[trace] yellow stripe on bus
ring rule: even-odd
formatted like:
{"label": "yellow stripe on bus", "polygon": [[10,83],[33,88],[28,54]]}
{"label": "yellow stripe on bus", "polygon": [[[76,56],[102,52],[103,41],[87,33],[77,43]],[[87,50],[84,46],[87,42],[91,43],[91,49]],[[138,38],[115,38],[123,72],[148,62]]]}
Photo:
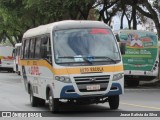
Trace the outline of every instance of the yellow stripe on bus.
{"label": "yellow stripe on bus", "polygon": [[20,65],[25,66],[41,66],[46,67],[56,75],[60,75],[73,74],[80,74],[85,73],[89,72],[87,73],[102,72],[119,72],[123,71],[123,65],[109,66],[88,66],[90,67],[83,66],[78,68],[76,67],[77,68],[72,67],[68,68],[52,68],[54,67],[50,65],[47,61],[43,60],[21,60],[20,63]]}

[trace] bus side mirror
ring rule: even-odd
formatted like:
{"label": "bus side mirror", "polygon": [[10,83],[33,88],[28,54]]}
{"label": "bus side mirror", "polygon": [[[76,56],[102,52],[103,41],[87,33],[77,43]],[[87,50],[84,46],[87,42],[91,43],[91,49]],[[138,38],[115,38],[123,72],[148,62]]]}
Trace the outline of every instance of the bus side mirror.
{"label": "bus side mirror", "polygon": [[120,42],[119,35],[117,33],[115,36],[117,40],[117,42]]}
{"label": "bus side mirror", "polygon": [[120,44],[120,50],[122,55],[126,54],[125,53],[126,47],[126,43],[122,43],[124,42],[120,43],[122,42],[118,43]]}

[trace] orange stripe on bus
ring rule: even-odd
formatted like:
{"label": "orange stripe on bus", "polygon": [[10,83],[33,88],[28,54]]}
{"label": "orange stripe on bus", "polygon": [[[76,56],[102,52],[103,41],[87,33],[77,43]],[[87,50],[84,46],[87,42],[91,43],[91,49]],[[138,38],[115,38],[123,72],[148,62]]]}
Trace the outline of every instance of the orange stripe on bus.
{"label": "orange stripe on bus", "polygon": [[20,65],[25,66],[41,66],[46,67],[56,75],[60,75],[73,74],[81,74],[83,69],[87,69],[88,67],[88,69],[93,68],[93,70],[92,72],[95,72],[97,71],[94,71],[94,67],[96,70],[96,68],[100,68],[104,70],[101,72],[119,72],[123,71],[123,65],[107,66],[84,66],[76,68],[72,67],[68,68],[55,68],[48,63],[47,61],[43,60],[20,60]]}

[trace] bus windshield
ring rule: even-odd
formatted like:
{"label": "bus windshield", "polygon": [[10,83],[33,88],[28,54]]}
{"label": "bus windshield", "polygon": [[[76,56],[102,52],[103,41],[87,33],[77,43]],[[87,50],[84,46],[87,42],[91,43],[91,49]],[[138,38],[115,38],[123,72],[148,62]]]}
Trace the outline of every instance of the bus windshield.
{"label": "bus windshield", "polygon": [[89,29],[77,29],[61,30],[53,32],[54,46],[55,55],[55,59],[56,63],[81,62],[86,62],[90,63],[97,62],[113,62],[120,61],[120,56],[116,41],[112,33],[109,29],[93,28]]}

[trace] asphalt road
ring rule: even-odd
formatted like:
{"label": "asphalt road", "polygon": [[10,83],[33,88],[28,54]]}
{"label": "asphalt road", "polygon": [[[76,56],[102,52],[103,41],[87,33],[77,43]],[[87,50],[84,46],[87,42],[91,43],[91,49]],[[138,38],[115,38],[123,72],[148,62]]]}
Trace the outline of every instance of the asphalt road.
{"label": "asphalt road", "polygon": [[[29,95],[27,94],[21,81],[21,77],[19,76],[15,73],[9,73],[1,72],[0,75],[0,111],[17,111],[21,112],[26,111],[33,111],[31,112],[40,111],[44,111],[45,116],[55,117],[59,117],[56,119],[60,119],[59,116],[62,117],[102,117],[100,118],[105,117],[110,114],[113,120],[113,116],[117,117],[116,114],[125,113],[128,111],[130,111],[129,113],[133,112],[131,111],[136,111],[136,113],[140,113],[144,111],[150,112],[155,114],[157,113],[153,111],[158,111],[160,114],[160,88],[148,87],[129,88],[125,88],[125,94],[120,96],[120,104],[119,109],[115,111],[110,111],[108,103],[101,104],[87,105],[83,105],[83,106],[63,104],[62,108],[61,109],[62,112],[57,114],[51,114],[48,110],[48,105],[44,106],[35,107],[31,107],[29,100]],[[156,116],[151,116],[154,117]]]}

